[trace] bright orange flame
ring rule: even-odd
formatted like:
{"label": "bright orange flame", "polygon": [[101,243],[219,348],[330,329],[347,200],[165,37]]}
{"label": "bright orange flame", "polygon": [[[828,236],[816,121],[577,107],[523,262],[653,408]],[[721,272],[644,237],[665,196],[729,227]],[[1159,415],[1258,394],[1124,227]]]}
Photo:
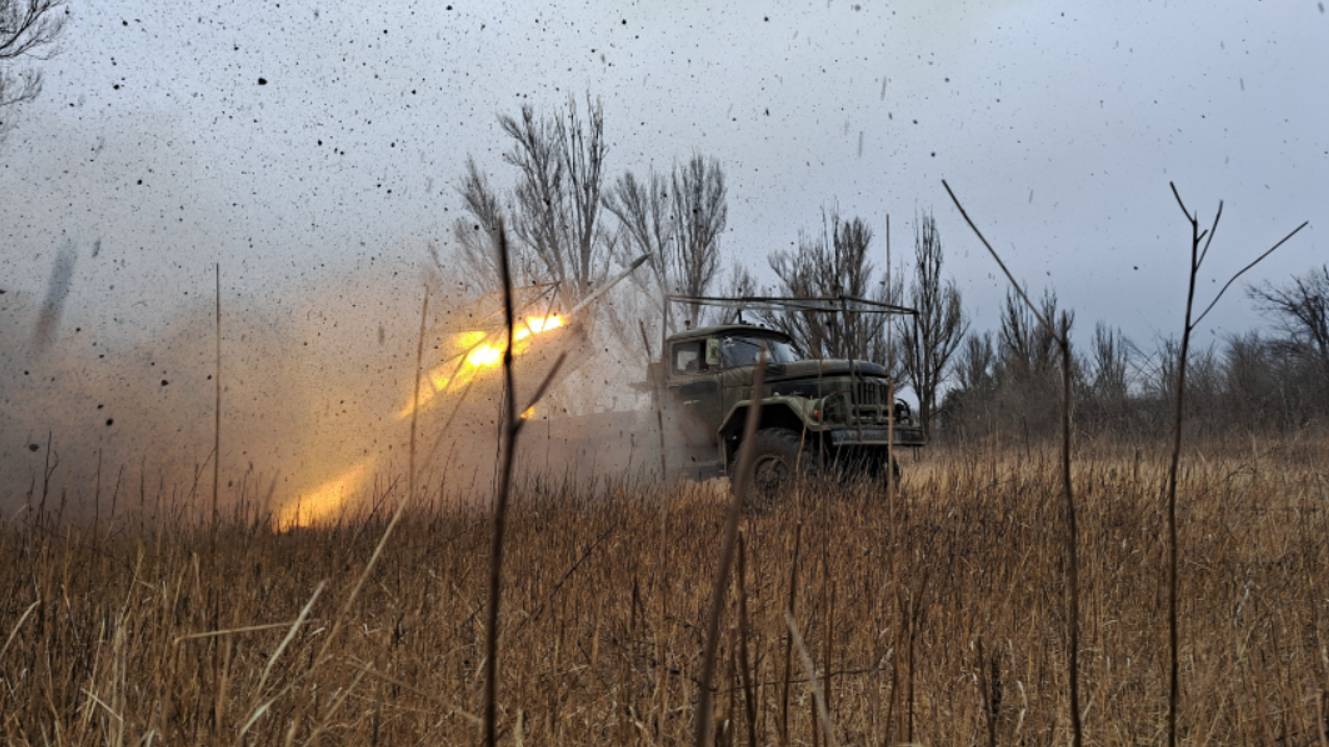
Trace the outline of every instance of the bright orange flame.
{"label": "bright orange flame", "polygon": [[369,468],[369,462],[363,462],[320,485],[310,492],[302,495],[295,501],[287,504],[278,515],[276,521],[278,530],[283,530],[315,524],[334,518],[347,499],[358,489]]}
{"label": "bright orange flame", "polygon": [[[466,385],[484,370],[496,368],[501,365],[506,344],[506,334],[488,335],[484,332],[472,330],[452,335],[451,351],[446,362],[428,371],[419,394],[421,408],[438,396]],[[519,321],[513,332],[513,355],[520,355],[528,348],[532,337],[564,327],[566,323],[562,315],[550,314],[542,316],[528,316]],[[398,419],[409,417],[413,411],[413,404],[409,401],[398,413]]]}
{"label": "bright orange flame", "polygon": [[[482,331],[473,330],[455,334],[451,338],[446,362],[426,372],[419,391],[419,403],[422,407],[437,396],[464,386],[484,371],[501,365],[506,344],[506,333],[490,335]],[[373,464],[373,460],[365,460],[283,506],[275,519],[278,530],[314,525],[334,519],[345,504],[361,487]],[[565,326],[565,318],[557,313],[541,316],[530,316],[519,321],[513,332],[513,355],[520,355],[529,348],[531,338]],[[399,418],[410,417],[414,406],[409,402],[398,414]],[[532,405],[521,414],[522,420],[535,417],[535,409]]]}
{"label": "bright orange flame", "polygon": [[501,361],[502,355],[502,350],[498,347],[489,343],[483,343],[470,351],[466,357],[466,364],[474,368],[496,367]]}
{"label": "bright orange flame", "polygon": [[[509,335],[504,334],[490,335],[477,329],[452,335],[446,362],[428,371],[420,385],[420,407],[437,396],[463,386],[484,371],[500,366]],[[285,530],[332,520],[360,487],[373,464],[373,460],[365,460],[307,493],[302,494],[282,508],[276,517],[276,529]],[[551,314],[543,316],[525,316],[512,331],[513,355],[520,355],[530,347],[530,339],[566,325],[562,315]],[[521,413],[522,420],[528,420],[537,415],[533,404]],[[396,415],[401,419],[411,416],[413,404],[409,403]]]}

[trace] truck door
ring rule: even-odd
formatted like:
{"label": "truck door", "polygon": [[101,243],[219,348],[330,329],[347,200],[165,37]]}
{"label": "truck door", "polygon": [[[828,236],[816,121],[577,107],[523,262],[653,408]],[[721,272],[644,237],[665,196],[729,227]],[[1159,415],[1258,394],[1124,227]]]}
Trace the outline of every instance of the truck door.
{"label": "truck door", "polygon": [[716,432],[722,418],[718,361],[708,361],[708,348],[706,338],[672,342],[669,358],[668,389],[677,416],[676,420],[685,443],[690,447],[707,450],[708,459],[716,443]]}

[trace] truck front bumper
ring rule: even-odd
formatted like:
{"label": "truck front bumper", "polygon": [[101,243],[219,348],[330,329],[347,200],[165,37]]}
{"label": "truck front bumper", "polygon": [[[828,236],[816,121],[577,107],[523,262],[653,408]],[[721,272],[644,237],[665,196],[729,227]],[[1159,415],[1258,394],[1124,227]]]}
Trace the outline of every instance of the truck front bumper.
{"label": "truck front bumper", "polygon": [[[832,444],[836,446],[887,446],[888,440],[888,428],[879,426],[861,427],[848,426],[831,431],[830,435]],[[898,426],[893,429],[894,446],[904,446],[909,447],[925,445],[926,441],[921,428],[909,426]]]}

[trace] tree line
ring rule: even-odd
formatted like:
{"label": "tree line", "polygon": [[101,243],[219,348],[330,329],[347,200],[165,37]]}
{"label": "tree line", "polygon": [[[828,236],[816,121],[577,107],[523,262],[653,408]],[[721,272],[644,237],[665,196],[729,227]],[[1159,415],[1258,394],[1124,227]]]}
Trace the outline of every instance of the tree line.
{"label": "tree line", "polygon": [[[491,238],[501,223],[511,236],[514,271],[521,283],[555,283],[560,301],[567,308],[586,296],[617,267],[648,253],[650,272],[634,274],[636,308],[611,304],[609,329],[631,348],[640,344],[636,321],[672,333],[684,326],[733,321],[734,312],[685,304],[666,313],[666,295],[853,297],[914,308],[916,315],[888,319],[868,314],[833,315],[805,310],[749,313],[746,318],[787,333],[812,358],[851,358],[879,362],[916,393],[920,418],[937,439],[954,440],[1004,435],[1035,439],[1055,430],[1059,370],[1055,333],[1037,320],[1060,318],[1056,294],[1043,295],[1038,316],[1008,292],[994,330],[974,330],[955,281],[946,275],[942,237],[930,210],[915,215],[911,250],[888,272],[884,249],[867,219],[823,209],[818,230],[801,232],[794,250],[776,250],[767,257],[774,283],[762,284],[722,241],[728,218],[726,174],[718,159],[693,151],[667,168],[610,172],[603,103],[587,95],[546,113],[526,104],[517,115],[497,118],[507,144],[500,158],[510,179],[504,187],[471,157],[457,186],[464,212],[451,226],[457,257],[477,291],[490,289],[497,277]],[[1274,325],[1275,332],[1245,333],[1192,353],[1187,409],[1193,428],[1218,432],[1232,427],[1292,429],[1329,414],[1329,269],[1321,267],[1283,283],[1249,287],[1248,298]],[[1073,367],[1077,429],[1143,435],[1159,429],[1174,398],[1179,341],[1160,338],[1147,351],[1115,329],[1099,322]]]}
{"label": "tree line", "polygon": [[[1236,333],[1190,353],[1184,417],[1189,428],[1202,435],[1217,435],[1234,431],[1297,430],[1329,418],[1329,267],[1321,266],[1281,283],[1268,282],[1246,288],[1248,300],[1272,325],[1272,331]],[[1005,434],[1023,438],[1054,428],[1057,415],[1054,406],[1059,368],[1051,332],[1038,322],[1008,293],[995,331],[970,334],[957,355],[942,415],[945,432],[959,438],[979,438]],[[1149,349],[1138,345],[1116,329],[1100,322],[1094,327],[1086,352],[1076,357],[1072,371],[1076,397],[1075,421],[1081,432],[1145,436],[1165,429],[1174,400],[1181,343],[1174,337],[1159,338]],[[1041,301],[1044,311],[1055,312],[1059,301],[1049,293]]]}

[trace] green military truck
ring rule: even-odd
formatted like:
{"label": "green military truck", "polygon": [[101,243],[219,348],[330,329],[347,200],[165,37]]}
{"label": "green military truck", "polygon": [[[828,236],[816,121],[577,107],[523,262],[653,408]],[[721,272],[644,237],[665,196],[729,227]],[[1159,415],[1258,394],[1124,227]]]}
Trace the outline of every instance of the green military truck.
{"label": "green military truck", "polygon": [[798,474],[865,472],[882,475],[888,463],[896,476],[900,474],[893,448],[924,446],[926,438],[905,401],[891,397],[893,391],[884,366],[866,361],[805,359],[787,335],[761,326],[739,323],[690,329],[665,338],[663,359],[651,364],[650,378],[659,396],[667,432],[681,444],[670,452],[683,458],[680,467],[696,479],[726,475],[732,479],[752,397],[753,378],[762,350],[767,355],[749,485],[760,495],[769,495]]}

